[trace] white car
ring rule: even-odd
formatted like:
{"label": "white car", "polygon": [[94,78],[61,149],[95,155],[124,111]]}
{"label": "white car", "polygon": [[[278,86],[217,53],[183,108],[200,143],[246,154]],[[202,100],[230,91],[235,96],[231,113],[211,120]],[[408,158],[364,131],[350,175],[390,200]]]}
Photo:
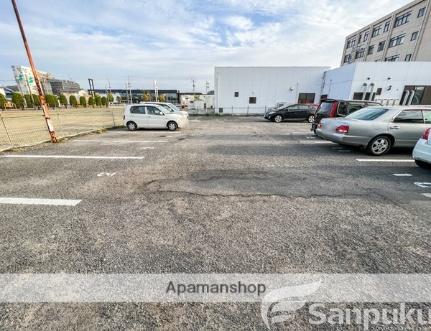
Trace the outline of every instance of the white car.
{"label": "white car", "polygon": [[417,165],[421,167],[430,169],[431,167],[431,128],[428,128],[424,133],[420,140],[417,143],[414,149],[413,153],[413,157],[415,160]]}
{"label": "white car", "polygon": [[188,124],[188,118],[180,113],[171,112],[167,112],[162,106],[154,104],[132,104],[134,105],[129,105],[125,108],[124,117],[124,124],[130,131],[134,131],[140,128],[166,128],[174,132],[178,128],[185,128]]}
{"label": "white car", "polygon": [[178,107],[171,103],[163,102],[142,102],[139,104],[152,105],[157,105],[163,107],[167,112],[174,113],[179,113],[187,117],[189,116],[188,112],[181,110]]}

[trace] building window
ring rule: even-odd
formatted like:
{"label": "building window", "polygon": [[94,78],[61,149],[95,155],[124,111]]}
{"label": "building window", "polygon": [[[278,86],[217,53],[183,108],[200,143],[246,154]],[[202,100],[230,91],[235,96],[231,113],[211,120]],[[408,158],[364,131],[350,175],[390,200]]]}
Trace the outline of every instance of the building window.
{"label": "building window", "polygon": [[425,15],[426,7],[424,7],[420,9],[419,8],[418,15],[417,17],[419,18],[424,16]]}
{"label": "building window", "polygon": [[373,45],[371,46],[369,46],[368,51],[369,52],[366,54],[371,55],[375,52],[374,51],[375,46]]}
{"label": "building window", "polygon": [[351,54],[347,54],[349,55],[345,55],[344,59],[344,63],[350,63],[351,61]]}
{"label": "building window", "polygon": [[358,44],[360,44],[362,39],[362,34],[359,34],[358,40]]}
{"label": "building window", "polygon": [[385,58],[385,61],[388,62],[394,62],[399,61],[400,55],[396,55],[389,57]]}
{"label": "building window", "polygon": [[369,36],[369,32],[367,32],[369,31],[365,32],[363,40],[365,43],[367,41]]}
{"label": "building window", "polygon": [[355,46],[356,42],[356,39],[351,39],[347,41],[346,49],[350,48]]}
{"label": "building window", "polygon": [[365,49],[363,48],[361,49],[357,51],[356,51],[355,55],[355,59],[363,58],[365,54]]}
{"label": "building window", "polygon": [[310,104],[314,103],[316,94],[314,93],[299,93],[298,102],[298,103],[305,104]]}
{"label": "building window", "polygon": [[380,35],[382,27],[381,26],[380,24],[379,26],[375,27],[374,28],[372,33],[372,37],[376,37],[376,36]]}
{"label": "building window", "polygon": [[395,28],[403,25],[408,23],[410,20],[411,12],[407,12],[409,13],[406,13],[397,17],[395,20],[394,28],[395,26]]}
{"label": "building window", "polygon": [[356,92],[355,94],[354,92],[353,99],[354,100],[363,100],[364,96],[364,93],[362,92]]}
{"label": "building window", "polygon": [[239,97],[239,92],[235,92],[234,95],[234,97]]}
{"label": "building window", "polygon": [[405,58],[405,62],[406,60],[407,62],[411,61],[412,57],[412,54],[407,54]]}
{"label": "building window", "polygon": [[257,102],[257,98],[255,97],[250,97],[249,100],[249,104],[256,104]]}
{"label": "building window", "polygon": [[384,31],[384,33],[389,31],[390,25],[390,21],[387,21],[384,26],[383,33]]}
{"label": "building window", "polygon": [[379,43],[378,46],[377,52],[380,52],[384,50],[385,45],[385,41],[383,41]]}
{"label": "building window", "polygon": [[382,93],[382,88],[377,88],[376,93],[377,96],[380,96]]}
{"label": "building window", "polygon": [[418,32],[414,32],[413,34],[412,32],[411,41],[413,41],[417,40],[418,36]]}
{"label": "building window", "polygon": [[393,47],[404,44],[405,34],[403,34],[396,37],[392,38],[391,37],[389,44],[389,48]]}

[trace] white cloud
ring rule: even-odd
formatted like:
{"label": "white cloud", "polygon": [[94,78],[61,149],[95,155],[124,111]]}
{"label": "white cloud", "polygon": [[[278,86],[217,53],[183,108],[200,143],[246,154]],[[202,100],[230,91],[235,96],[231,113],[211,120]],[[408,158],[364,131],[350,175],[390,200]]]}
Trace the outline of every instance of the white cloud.
{"label": "white cloud", "polygon": [[242,16],[229,16],[224,20],[227,25],[235,29],[240,30],[249,30],[253,28],[253,23],[249,18]]}
{"label": "white cloud", "polygon": [[[131,76],[133,87],[147,89],[155,78],[160,82],[160,88],[191,89],[191,78],[196,79],[202,90],[207,79],[211,81],[214,65],[339,65],[345,36],[405,3],[404,0],[359,1],[341,0],[218,0],[212,1],[174,0],[145,0],[73,1],[41,0],[37,2],[22,0],[20,4],[23,18],[36,61],[40,69],[54,73],[57,77],[77,79],[84,87],[88,77],[94,77],[97,87],[104,88],[108,77],[116,87],[123,87],[127,77]],[[10,3],[0,2],[2,41],[2,51],[0,55],[0,80],[13,79],[9,65],[27,63]]]}

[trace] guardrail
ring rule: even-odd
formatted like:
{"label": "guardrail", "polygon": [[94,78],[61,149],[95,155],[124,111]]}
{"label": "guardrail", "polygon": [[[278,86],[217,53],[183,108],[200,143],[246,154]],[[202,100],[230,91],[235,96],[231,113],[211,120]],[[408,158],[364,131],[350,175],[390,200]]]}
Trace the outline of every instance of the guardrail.
{"label": "guardrail", "polygon": [[[43,115],[41,111],[0,111],[0,151],[8,149],[33,145],[50,140],[50,138]],[[51,116],[58,138],[63,138],[73,136],[79,134],[120,126],[123,124],[123,108],[118,108],[100,109],[96,108],[94,109],[83,109],[51,110]]]}

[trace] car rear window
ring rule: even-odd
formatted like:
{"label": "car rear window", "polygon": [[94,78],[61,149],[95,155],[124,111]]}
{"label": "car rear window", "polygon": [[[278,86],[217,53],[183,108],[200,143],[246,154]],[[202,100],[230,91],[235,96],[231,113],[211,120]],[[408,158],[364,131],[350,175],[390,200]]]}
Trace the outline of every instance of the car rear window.
{"label": "car rear window", "polygon": [[319,114],[326,115],[330,113],[332,109],[332,107],[335,102],[333,101],[331,102],[322,102],[319,108],[317,113]]}
{"label": "car rear window", "polygon": [[371,121],[377,119],[388,111],[388,109],[382,108],[364,108],[360,110],[359,110],[348,116],[346,118],[350,119],[354,119],[367,121]]}

